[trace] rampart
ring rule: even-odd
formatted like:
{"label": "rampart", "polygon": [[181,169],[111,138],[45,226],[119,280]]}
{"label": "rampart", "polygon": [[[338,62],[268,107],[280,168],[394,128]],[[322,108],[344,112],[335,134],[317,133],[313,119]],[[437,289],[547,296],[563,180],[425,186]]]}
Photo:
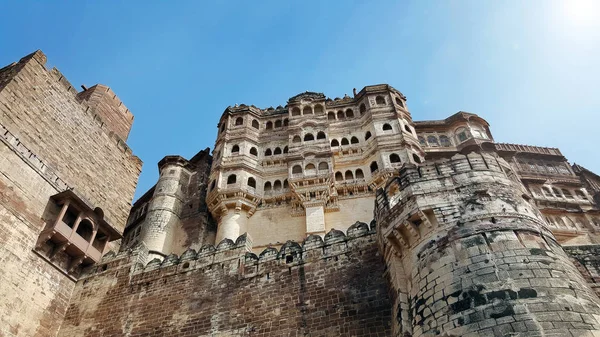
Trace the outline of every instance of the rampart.
{"label": "rampart", "polygon": [[170,255],[162,261],[155,259],[144,266],[136,262],[145,260],[144,250],[107,255],[104,261],[79,280],[75,290],[59,336],[336,336],[386,336],[390,335],[391,307],[388,291],[383,275],[385,267],[376,245],[374,228],[362,223],[356,223],[348,229],[347,235],[335,229],[326,234],[324,240],[319,236],[311,235],[301,244],[289,241],[279,249],[268,248],[258,255],[251,253],[251,239],[244,234],[235,241],[225,239],[215,247],[208,245],[198,251],[188,250],[180,256]]}

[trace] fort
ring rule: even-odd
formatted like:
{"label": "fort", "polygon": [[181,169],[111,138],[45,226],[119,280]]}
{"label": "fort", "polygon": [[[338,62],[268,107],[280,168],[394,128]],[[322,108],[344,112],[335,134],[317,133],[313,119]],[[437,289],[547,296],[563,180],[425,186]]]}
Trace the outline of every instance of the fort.
{"label": "fort", "polygon": [[484,117],[460,111],[443,120],[421,121],[413,119],[404,94],[387,84],[371,85],[338,99],[316,92],[302,92],[273,109],[242,104],[226,107],[219,120],[214,149],[205,148],[189,159],[170,153],[158,163],[159,177],[155,185],[133,203],[133,197],[142,163],[126,143],[134,116],[109,87],[99,84],[77,91],[57,69],[46,69],[46,55],[39,50],[0,70],[0,330],[0,336],[566,336],[600,336],[600,176],[579,165],[569,163],[559,149],[496,142]]}

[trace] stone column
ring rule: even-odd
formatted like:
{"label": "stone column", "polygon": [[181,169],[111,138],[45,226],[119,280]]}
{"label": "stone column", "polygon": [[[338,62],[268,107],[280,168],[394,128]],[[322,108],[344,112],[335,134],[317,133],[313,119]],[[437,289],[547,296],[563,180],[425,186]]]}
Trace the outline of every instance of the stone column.
{"label": "stone column", "polygon": [[141,241],[145,243],[149,251],[148,261],[157,258],[161,259],[165,256],[171,253],[171,248],[173,233],[176,227],[180,225],[180,218],[183,201],[182,188],[188,183],[185,178],[190,175],[186,167],[188,163],[184,158],[177,156],[168,156],[159,161],[159,166],[160,176],[155,188],[153,196],[149,204],[145,223],[141,233]]}
{"label": "stone column", "polygon": [[217,231],[215,245],[219,243],[224,239],[230,239],[235,242],[238,237],[242,234],[247,232],[247,226],[249,215],[247,211],[241,208],[241,206],[234,209],[227,209],[222,217]]}

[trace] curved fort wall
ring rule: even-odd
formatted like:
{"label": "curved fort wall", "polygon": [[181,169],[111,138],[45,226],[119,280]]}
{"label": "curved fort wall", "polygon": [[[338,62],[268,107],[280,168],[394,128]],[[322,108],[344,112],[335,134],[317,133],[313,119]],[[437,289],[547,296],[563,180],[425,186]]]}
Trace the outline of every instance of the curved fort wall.
{"label": "curved fort wall", "polygon": [[145,256],[124,252],[117,255],[110,254],[77,283],[64,323],[58,336],[321,336],[389,336],[391,326],[391,304],[385,279],[381,277],[384,267],[376,242],[374,229],[362,222],[349,227],[346,235],[340,231],[330,231],[323,239],[318,235],[309,236],[302,245],[288,240],[281,249],[267,248],[259,254],[251,253],[252,244],[245,234],[235,241],[225,239],[218,246],[206,245],[198,251],[188,250],[180,256],[171,255],[162,260],[157,258],[145,265],[136,262],[145,260]]}
{"label": "curved fort wall", "polygon": [[378,239],[388,266],[387,276],[394,290],[394,335],[410,334],[415,337],[445,334],[449,335],[498,336],[519,333],[529,336],[547,335],[578,336],[600,334],[600,301],[557,242],[537,208],[532,205],[520,182],[515,179],[509,164],[496,156],[472,153],[466,156],[457,154],[450,160],[427,163],[419,167],[407,165],[401,169],[399,176],[390,181],[385,189],[378,191],[376,210],[378,225]]}

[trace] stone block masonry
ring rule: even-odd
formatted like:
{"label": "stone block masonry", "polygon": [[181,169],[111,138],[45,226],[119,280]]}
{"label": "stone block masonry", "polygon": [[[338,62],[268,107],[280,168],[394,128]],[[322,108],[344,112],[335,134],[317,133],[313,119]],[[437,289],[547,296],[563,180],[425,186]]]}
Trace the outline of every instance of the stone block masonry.
{"label": "stone block masonry", "polygon": [[251,253],[248,237],[242,236],[235,242],[225,239],[217,247],[205,246],[198,253],[190,249],[180,256],[171,255],[162,261],[156,259],[144,266],[136,263],[146,257],[127,253],[107,256],[105,262],[80,280],[77,285],[59,336],[390,336],[391,314],[388,289],[382,276],[385,268],[377,249],[374,232],[365,223],[358,223],[349,228],[347,235],[340,231],[333,230],[322,239],[318,236],[309,236],[302,245],[289,241],[279,250],[268,248],[258,255]]}

